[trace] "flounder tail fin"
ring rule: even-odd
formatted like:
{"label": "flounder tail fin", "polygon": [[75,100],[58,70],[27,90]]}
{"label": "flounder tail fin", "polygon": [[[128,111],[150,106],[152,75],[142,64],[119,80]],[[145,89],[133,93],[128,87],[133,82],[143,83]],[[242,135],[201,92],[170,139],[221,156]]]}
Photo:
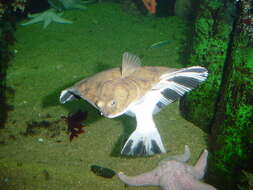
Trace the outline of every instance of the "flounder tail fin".
{"label": "flounder tail fin", "polygon": [[144,125],[139,125],[138,118],[137,119],[137,127],[135,131],[131,134],[124,146],[121,152],[121,154],[131,156],[150,156],[156,154],[166,153],[166,151],[163,144],[159,133],[153,121],[154,120],[148,121],[144,121]]}

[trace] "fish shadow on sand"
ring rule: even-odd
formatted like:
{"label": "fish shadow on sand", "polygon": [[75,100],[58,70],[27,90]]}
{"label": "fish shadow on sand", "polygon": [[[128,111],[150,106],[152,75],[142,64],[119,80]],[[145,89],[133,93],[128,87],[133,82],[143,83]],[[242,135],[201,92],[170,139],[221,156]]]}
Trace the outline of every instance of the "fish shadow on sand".
{"label": "fish shadow on sand", "polygon": [[[49,92],[48,95],[44,96],[42,100],[42,107],[44,108],[57,106],[62,105],[59,100],[60,94],[62,90],[63,89],[67,87],[67,86],[72,84],[75,82],[70,82],[72,83],[66,83],[68,84],[59,87],[55,89],[51,89],[53,90]],[[79,77],[76,81],[80,80],[80,79]],[[69,105],[65,106],[65,107],[69,107],[67,106]]]}
{"label": "fish shadow on sand", "polygon": [[110,155],[110,156],[115,157],[127,157],[131,158],[133,156],[129,156],[123,155],[121,154],[121,150],[128,138],[135,129],[136,121],[131,117],[124,115],[118,118],[115,118],[115,120],[120,120],[118,121],[122,122],[123,127],[123,131],[122,133],[116,142],[112,151]]}
{"label": "fish shadow on sand", "polygon": [[[83,111],[87,111],[89,116],[88,117],[86,122],[89,124],[94,122],[102,118],[98,111],[91,105],[88,102],[81,99],[72,102],[68,104],[61,104],[59,99],[62,90],[65,89],[70,86],[83,79],[83,77],[80,77],[59,87],[53,90],[46,96],[42,99],[42,107],[44,108],[58,106],[60,105],[64,107],[68,110],[69,113],[73,113],[81,109]],[[110,68],[110,66],[100,61],[94,64],[96,64],[96,70],[93,72],[96,73],[102,71],[106,69]],[[88,78],[91,75],[87,75]]]}
{"label": "fish shadow on sand", "polygon": [[[44,108],[58,106],[62,106],[69,111],[68,112],[68,113],[72,113],[76,112],[80,110],[88,112],[88,116],[86,121],[85,119],[85,125],[89,125],[103,118],[99,113],[97,109],[96,109],[90,104],[82,99],[70,102],[70,103],[65,104],[61,104],[59,100],[59,98],[61,91],[72,84],[74,82],[71,82],[54,90],[42,99],[42,107]],[[118,118],[114,118],[122,123],[123,127],[123,131],[122,133],[116,142],[112,151],[111,152],[110,156],[115,157],[122,157],[121,152],[121,150],[130,135],[135,129],[136,121],[131,117],[124,115]],[[123,156],[126,157],[132,157],[130,156]],[[80,80],[79,78],[77,81]]]}
{"label": "fish shadow on sand", "polygon": [[[62,105],[66,108],[71,112],[73,112],[77,110],[82,107],[86,108],[86,110],[88,109],[90,115],[90,111],[93,111],[94,113],[98,113],[98,111],[88,103],[85,101],[81,99],[78,101],[74,101],[71,103],[65,105],[61,104],[59,99],[62,90],[67,88],[67,87],[71,86],[77,82],[83,79],[83,76],[82,76],[71,82],[66,83],[66,84],[59,87],[54,90],[51,91],[48,95],[43,98],[42,102],[42,106],[43,108],[57,106]],[[94,64],[96,65],[94,73],[97,73],[111,68],[111,66],[102,62],[103,61],[98,61]],[[100,118],[100,114],[96,114],[98,119],[99,116]],[[90,75],[88,75],[85,77],[90,77]]]}
{"label": "fish shadow on sand", "polygon": [[[67,83],[67,84],[56,89],[51,91],[47,96],[43,97],[42,102],[42,108],[45,108],[58,106],[62,106],[69,111],[68,112],[68,113],[72,113],[76,112],[80,110],[88,112],[88,116],[86,121],[86,125],[88,125],[102,118],[98,111],[91,105],[87,102],[83,100],[82,99],[71,102],[67,104],[61,104],[59,100],[59,97],[62,90],[63,89],[72,84],[74,83],[72,81],[71,83]],[[79,80],[81,79],[77,79],[77,81]]]}

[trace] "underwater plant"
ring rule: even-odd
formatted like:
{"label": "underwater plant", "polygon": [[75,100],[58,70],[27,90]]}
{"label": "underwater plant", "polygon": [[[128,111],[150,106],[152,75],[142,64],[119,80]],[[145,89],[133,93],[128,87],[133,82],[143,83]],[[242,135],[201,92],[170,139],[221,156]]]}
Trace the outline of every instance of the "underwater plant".
{"label": "underwater plant", "polygon": [[11,48],[11,47],[16,41],[14,34],[14,33],[16,29],[15,24],[16,21],[15,12],[24,11],[26,4],[26,0],[12,0],[10,1],[0,1],[0,79],[1,77],[0,84],[0,128],[4,128],[6,120],[7,120],[8,112],[14,109],[13,108],[13,107],[7,103],[7,99],[12,99],[15,91],[9,86],[7,86],[6,79],[7,69],[9,65],[10,61],[14,54],[12,49]]}
{"label": "underwater plant", "polygon": [[[248,13],[245,13],[243,6],[238,6],[238,13],[234,23],[227,54],[227,58],[223,69],[224,71],[221,83],[219,94],[216,105],[216,110],[215,115],[211,124],[212,140],[210,143],[213,149],[213,153],[214,173],[219,175],[220,184],[222,184],[224,189],[237,189],[238,184],[240,184],[240,177],[243,173],[243,170],[252,171],[253,149],[253,88],[252,76],[253,76],[252,56],[250,56],[252,49],[252,41],[244,30],[242,30],[243,26],[241,19]],[[244,1],[240,1],[240,3],[244,3]]]}
{"label": "underwater plant", "polygon": [[253,85],[252,80],[253,72],[252,61],[250,54],[252,47],[252,42],[247,33],[243,30],[245,23],[242,22],[242,18],[247,18],[249,9],[243,10],[245,2],[249,8],[250,1],[226,2],[218,0],[203,0],[200,5],[200,11],[194,26],[194,37],[189,59],[190,65],[194,65],[197,61],[201,66],[207,67],[209,71],[209,76],[207,81],[197,90],[185,97],[181,103],[181,110],[186,118],[212,134],[209,143],[212,148],[212,156],[210,162],[212,166],[210,169],[209,178],[216,182],[220,189],[237,189],[242,170],[247,170],[252,161],[253,139],[253,106],[252,99]]}
{"label": "underwater plant", "polygon": [[224,14],[226,12],[226,8],[220,0],[205,0],[200,2],[200,9],[199,11],[192,29],[193,31],[193,38],[190,47],[186,47],[186,53],[190,55],[185,62],[188,66],[194,65],[197,63],[209,70],[209,76],[207,81],[199,88],[188,95],[183,97],[180,102],[180,111],[185,118],[203,129],[207,132],[210,131],[210,124],[214,116],[215,105],[217,100],[221,82],[223,69],[226,58],[226,54],[228,47],[229,37],[231,30],[230,25],[225,21]]}
{"label": "underwater plant", "polygon": [[0,1],[0,20],[5,16],[3,15],[7,15],[13,13],[11,12],[15,12],[19,11],[24,12],[25,8],[26,8],[27,0],[12,0],[8,1]]}
{"label": "underwater plant", "polygon": [[248,173],[250,172],[243,171],[244,177],[243,182],[244,182],[248,183],[244,186],[243,187],[239,185],[240,186],[238,186],[240,190],[252,190],[253,188],[253,173]]}

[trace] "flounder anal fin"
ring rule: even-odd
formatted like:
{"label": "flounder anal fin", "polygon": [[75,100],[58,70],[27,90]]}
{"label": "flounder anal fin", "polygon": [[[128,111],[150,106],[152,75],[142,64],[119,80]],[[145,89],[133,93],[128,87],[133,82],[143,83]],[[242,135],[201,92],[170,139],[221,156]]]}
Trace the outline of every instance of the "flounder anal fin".
{"label": "flounder anal fin", "polygon": [[122,66],[121,71],[122,77],[124,77],[128,76],[134,72],[141,66],[141,62],[139,57],[133,54],[126,52],[123,54],[122,61]]}

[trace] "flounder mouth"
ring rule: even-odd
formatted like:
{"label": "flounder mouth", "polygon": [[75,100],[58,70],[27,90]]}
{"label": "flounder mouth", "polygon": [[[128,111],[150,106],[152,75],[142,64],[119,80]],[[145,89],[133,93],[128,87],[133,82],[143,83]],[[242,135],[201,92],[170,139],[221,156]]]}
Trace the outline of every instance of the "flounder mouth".
{"label": "flounder mouth", "polygon": [[117,115],[107,115],[106,117],[111,119],[117,117]]}
{"label": "flounder mouth", "polygon": [[114,118],[118,116],[118,113],[117,115],[113,114],[106,114],[102,112],[100,112],[101,116],[103,116],[107,118],[111,118],[110,119]]}

